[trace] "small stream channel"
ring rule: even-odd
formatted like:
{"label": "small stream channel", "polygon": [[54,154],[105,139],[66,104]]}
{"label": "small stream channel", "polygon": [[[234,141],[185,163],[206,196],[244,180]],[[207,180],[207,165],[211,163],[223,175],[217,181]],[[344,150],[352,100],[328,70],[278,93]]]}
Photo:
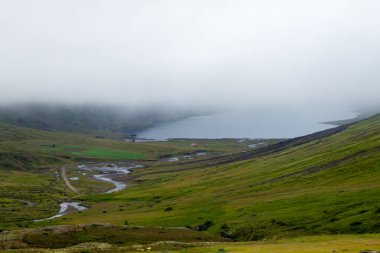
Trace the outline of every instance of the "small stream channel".
{"label": "small stream channel", "polygon": [[[117,181],[110,177],[121,175],[125,175],[130,174],[132,169],[139,168],[143,168],[144,166],[139,164],[126,166],[120,166],[113,164],[97,164],[93,166],[89,165],[78,165],[79,170],[92,171],[96,171],[97,174],[93,175],[94,179],[112,183],[115,187],[105,192],[106,193],[111,193],[116,192],[122,190],[126,188],[126,183]],[[37,222],[54,219],[75,211],[82,211],[88,208],[82,205],[78,202],[60,202],[60,208],[57,214],[53,216],[46,218],[35,220],[33,222]]]}
{"label": "small stream channel", "polygon": [[42,221],[49,220],[56,218],[61,217],[66,214],[71,212],[74,210],[81,211],[86,209],[88,208],[79,204],[81,203],[75,202],[63,202],[61,203],[60,204],[60,208],[59,212],[55,215],[50,217],[36,220],[34,220],[34,222],[38,222]]}
{"label": "small stream channel", "polygon": [[145,166],[141,165],[120,166],[113,164],[100,164],[100,166],[79,165],[78,168],[82,170],[99,172],[102,174],[97,174],[93,175],[93,178],[114,184],[114,188],[107,191],[104,193],[111,193],[116,192],[122,190],[127,187],[126,183],[117,181],[112,178],[113,176],[130,174],[132,169],[138,168],[142,168]]}
{"label": "small stream channel", "polygon": [[208,154],[205,152],[196,152],[198,153],[184,155],[182,156],[175,157],[171,157],[163,159],[162,160],[162,161],[167,162],[176,162],[180,161],[184,159],[191,160],[195,158],[196,157],[205,156]]}

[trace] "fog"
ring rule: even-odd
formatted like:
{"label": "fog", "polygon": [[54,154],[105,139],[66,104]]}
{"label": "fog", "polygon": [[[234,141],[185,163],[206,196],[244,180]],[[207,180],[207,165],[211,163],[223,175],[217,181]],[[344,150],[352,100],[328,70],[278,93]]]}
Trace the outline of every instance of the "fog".
{"label": "fog", "polygon": [[163,106],[176,109],[214,109],[282,107],[286,106],[295,108],[338,107],[350,110],[379,104],[380,96],[380,14],[380,0],[352,0],[269,0],[265,1],[239,0],[140,0],[136,1],[118,0],[0,0],[0,100],[2,104],[32,102],[123,104],[127,106],[142,107]]}

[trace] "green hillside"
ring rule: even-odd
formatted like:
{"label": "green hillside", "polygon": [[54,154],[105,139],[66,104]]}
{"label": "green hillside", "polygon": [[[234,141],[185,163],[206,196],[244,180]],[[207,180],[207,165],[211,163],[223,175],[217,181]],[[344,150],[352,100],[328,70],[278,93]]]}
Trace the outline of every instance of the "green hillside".
{"label": "green hillside", "polygon": [[156,173],[169,169],[165,167],[152,168],[149,173],[143,170],[134,173],[133,178],[139,182],[121,192],[105,195],[93,195],[81,198],[92,207],[87,211],[66,216],[65,218],[53,220],[44,224],[68,224],[103,222],[121,225],[127,221],[133,225],[185,226],[200,228],[238,240],[256,240],[300,235],[350,233],[375,233],[380,231],[380,115],[371,118],[350,126],[342,131],[326,137],[247,160],[210,166],[201,163],[196,167],[184,164],[181,170],[169,173]]}
{"label": "green hillside", "polygon": [[[150,244],[160,240],[179,240],[190,244],[161,245],[159,249],[167,247],[180,250],[187,247],[199,246],[197,252],[213,252],[221,247],[248,252],[261,249],[257,244],[219,244],[205,248],[206,244],[197,244],[193,240],[212,240],[253,241],[315,235],[380,233],[380,114],[360,122],[281,142],[266,140],[267,145],[256,149],[248,148],[246,143],[234,139],[216,140],[196,140],[198,147],[192,147],[193,140],[176,140],[167,142],[131,143],[52,131],[45,131],[0,124],[0,233],[4,249],[15,243],[21,248],[33,246],[45,248],[59,242],[59,247],[66,247],[80,243],[97,242],[128,246],[144,242],[130,237],[126,231],[137,226],[144,226],[142,232],[144,236],[154,235],[154,239],[145,241]],[[134,170],[132,174],[126,176],[127,189],[110,194],[98,194],[111,188],[108,183],[96,181],[90,174],[84,177],[76,166],[83,163],[118,162],[122,161],[144,164],[145,168]],[[55,235],[46,241],[43,234],[53,228],[40,228],[52,225],[72,225],[106,223],[117,225],[111,229],[113,233],[123,233],[125,239],[117,241],[96,229],[91,232],[75,232],[82,227],[74,226],[69,232]],[[78,201],[89,209],[79,212],[74,212],[55,219],[37,222],[32,220],[53,216],[62,201]],[[305,246],[296,241],[283,240],[285,245],[308,249],[323,244],[324,237],[307,237]],[[80,176],[80,180],[72,182],[77,192],[70,190],[61,177],[61,165],[65,165],[68,177]],[[187,231],[178,229],[175,235],[161,235],[157,227],[188,227]],[[377,246],[378,240],[361,235],[355,242]],[[335,237],[317,252],[322,252],[336,241],[340,243],[346,242],[344,237]],[[206,151],[206,156],[193,156],[191,160],[182,156]],[[262,246],[269,252],[278,244],[268,243]],[[167,162],[167,157],[183,157],[176,162]],[[25,233],[17,228],[30,228]],[[10,229],[16,231],[11,233],[1,231]],[[198,236],[194,230],[200,231]]]}

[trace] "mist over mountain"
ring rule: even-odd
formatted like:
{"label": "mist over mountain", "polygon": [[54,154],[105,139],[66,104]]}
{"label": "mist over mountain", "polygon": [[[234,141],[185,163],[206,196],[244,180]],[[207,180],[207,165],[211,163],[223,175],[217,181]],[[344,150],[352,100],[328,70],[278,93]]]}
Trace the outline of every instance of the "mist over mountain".
{"label": "mist over mountain", "polygon": [[[184,118],[188,116],[216,113],[228,116],[223,120],[238,132],[236,125],[248,125],[247,121],[272,122],[276,127],[282,123],[265,120],[276,115],[289,115],[288,120],[296,121],[309,115],[332,113],[333,117],[315,117],[314,121],[345,120],[348,111],[378,113],[380,106],[380,77],[378,73],[380,62],[378,55],[380,51],[379,15],[380,3],[376,1],[321,0],[261,1],[238,0],[234,1],[174,1],[170,0],[158,1],[86,0],[80,1],[34,0],[0,1],[0,120],[29,127],[77,132],[100,131],[131,132],[140,131],[156,124]],[[249,112],[241,120],[231,116],[242,112]],[[221,128],[213,125],[209,128]]]}
{"label": "mist over mountain", "polygon": [[100,135],[114,133],[128,135],[147,128],[155,124],[177,120],[192,115],[193,112],[187,111],[169,111],[162,108],[141,108],[137,109],[123,106],[97,105],[92,104],[82,105],[28,103],[26,104],[17,104],[0,106],[0,122],[4,122],[25,127],[34,128],[44,130],[53,130],[86,134],[91,135]]}

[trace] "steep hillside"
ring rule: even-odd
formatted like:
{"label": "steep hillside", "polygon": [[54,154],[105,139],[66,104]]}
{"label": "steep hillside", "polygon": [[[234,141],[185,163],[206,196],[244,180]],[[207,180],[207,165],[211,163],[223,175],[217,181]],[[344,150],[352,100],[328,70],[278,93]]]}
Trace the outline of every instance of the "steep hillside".
{"label": "steep hillside", "polygon": [[199,229],[205,229],[237,240],[255,240],[278,237],[310,234],[359,233],[371,233],[380,232],[380,115],[371,118],[349,126],[340,132],[304,143],[242,161],[196,168],[189,170],[143,175],[145,171],[136,172],[134,176],[140,182],[124,191],[108,195],[96,195],[83,198],[92,206],[85,212],[69,215],[65,219],[46,222],[46,224],[65,223],[75,224],[80,223],[105,222],[122,224],[127,220],[129,224],[173,226],[189,226]]}

